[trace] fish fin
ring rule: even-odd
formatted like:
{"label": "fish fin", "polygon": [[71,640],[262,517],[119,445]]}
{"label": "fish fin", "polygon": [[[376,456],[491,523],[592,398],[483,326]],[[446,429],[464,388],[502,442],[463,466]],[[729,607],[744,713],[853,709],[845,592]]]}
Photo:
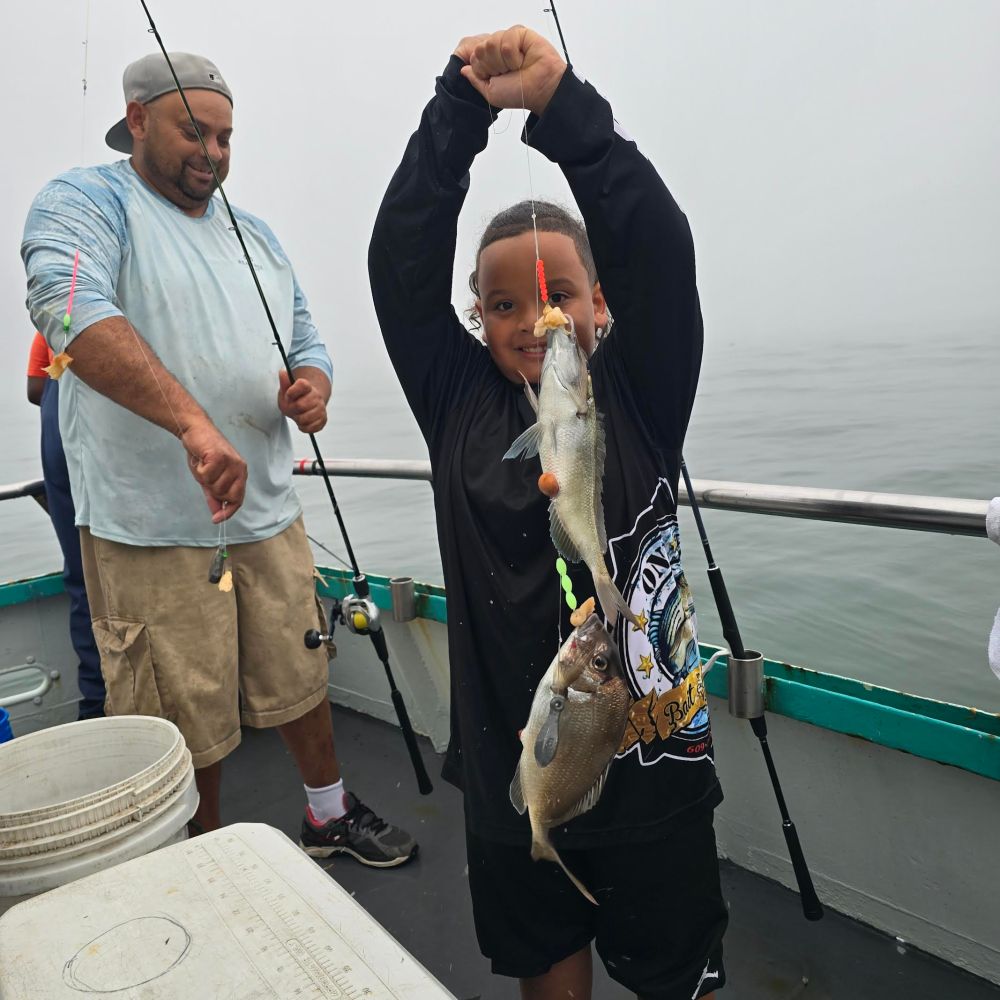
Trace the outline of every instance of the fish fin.
{"label": "fish fin", "polygon": [[510,787],[509,794],[511,803],[519,815],[523,815],[526,810],[526,806],[521,777],[521,765],[519,760]]}
{"label": "fish fin", "polygon": [[534,754],[536,763],[543,768],[549,765],[555,757],[558,751],[559,737],[559,724],[561,715],[566,706],[567,700],[565,686],[560,690],[553,684],[548,715],[545,722],[539,731],[534,746]]}
{"label": "fish fin", "polygon": [[578,416],[585,417],[588,413],[590,401],[590,382],[587,357],[581,346],[577,343],[577,354],[580,367],[578,381],[569,390],[570,395],[576,406]]}
{"label": "fish fin", "polygon": [[536,416],[538,415],[539,409],[539,401],[537,396],[531,385],[524,374],[520,372],[519,373],[524,381],[524,393]]}
{"label": "fish fin", "polygon": [[610,768],[610,760],[608,765],[592,787],[563,815],[552,824],[558,826],[591,810],[598,802],[602,793]]}
{"label": "fish fin", "polygon": [[545,859],[557,863],[573,884],[587,900],[596,906],[599,905],[596,900],[579,879],[568,869],[555,849],[547,839],[533,838],[531,850],[531,856],[533,860]]}
{"label": "fish fin", "polygon": [[596,525],[601,554],[607,552],[608,540],[603,503],[603,473],[606,456],[606,439],[603,418],[598,412],[596,419],[595,444],[594,448],[595,460],[594,466],[595,472],[594,507]]}
{"label": "fish fin", "polygon": [[599,568],[596,572],[592,571],[594,585],[601,608],[612,627],[616,624],[619,610],[635,627],[641,627],[638,619],[625,600],[605,569],[603,574]]}
{"label": "fish fin", "polygon": [[555,502],[552,502],[549,509],[550,533],[554,545],[559,553],[567,562],[576,563],[582,560],[581,555],[559,516]]}
{"label": "fish fin", "polygon": [[523,458],[531,458],[538,454],[540,442],[542,435],[542,426],[536,422],[518,436],[503,456],[504,460],[515,458],[519,456]]}

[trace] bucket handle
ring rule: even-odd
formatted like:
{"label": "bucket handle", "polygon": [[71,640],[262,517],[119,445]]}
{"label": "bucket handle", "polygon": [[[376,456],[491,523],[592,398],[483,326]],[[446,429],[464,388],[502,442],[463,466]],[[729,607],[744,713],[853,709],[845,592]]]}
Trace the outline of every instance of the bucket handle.
{"label": "bucket handle", "polygon": [[0,708],[8,708],[40,698],[46,694],[52,686],[53,680],[52,673],[42,665],[26,663],[0,668],[0,676],[18,671],[37,671],[41,676],[40,683],[32,689],[15,694],[5,698],[0,697]]}

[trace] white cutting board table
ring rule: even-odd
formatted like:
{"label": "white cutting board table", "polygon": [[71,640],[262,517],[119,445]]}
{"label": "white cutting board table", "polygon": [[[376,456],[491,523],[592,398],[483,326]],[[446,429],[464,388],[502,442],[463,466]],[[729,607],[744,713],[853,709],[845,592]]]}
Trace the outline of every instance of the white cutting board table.
{"label": "white cutting board table", "polygon": [[171,846],[49,892],[14,907],[0,919],[0,1000],[84,1000],[87,996],[120,1000],[332,1000],[453,1000],[452,995],[389,935],[359,904],[282,833],[264,824],[238,824]]}

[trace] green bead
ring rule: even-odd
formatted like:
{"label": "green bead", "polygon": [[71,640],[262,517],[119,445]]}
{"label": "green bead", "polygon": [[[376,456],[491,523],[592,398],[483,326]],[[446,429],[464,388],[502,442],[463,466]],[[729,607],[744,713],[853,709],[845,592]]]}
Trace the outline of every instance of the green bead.
{"label": "green bead", "polygon": [[561,577],[566,575],[567,571],[567,565],[562,557],[558,557],[555,564],[557,572]]}
{"label": "green bead", "polygon": [[577,606],[577,601],[575,597],[570,591],[565,594],[565,600],[567,605],[571,611],[576,610]]}
{"label": "green bead", "polygon": [[560,581],[563,590],[568,594],[572,594],[572,583],[571,579],[567,576],[563,576]]}
{"label": "green bead", "polygon": [[64,317],[63,322],[64,330],[69,331],[71,323],[71,317],[68,312]]}

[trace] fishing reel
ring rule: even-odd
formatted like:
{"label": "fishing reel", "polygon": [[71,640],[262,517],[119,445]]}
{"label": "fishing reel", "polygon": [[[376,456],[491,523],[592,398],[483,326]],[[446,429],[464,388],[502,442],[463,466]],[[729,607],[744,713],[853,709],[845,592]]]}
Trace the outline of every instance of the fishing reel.
{"label": "fishing reel", "polygon": [[341,601],[341,619],[352,633],[364,636],[381,631],[381,622],[380,611],[370,596],[360,596],[356,594],[349,594]]}
{"label": "fishing reel", "polygon": [[323,643],[331,639],[334,631],[333,622],[336,618],[354,634],[371,637],[381,658],[385,645],[385,639],[382,630],[380,610],[371,598],[367,580],[361,573],[353,579],[355,592],[347,595],[338,602],[334,602],[331,612],[331,625],[329,634],[324,634],[316,629],[308,629],[304,635],[304,645],[310,649],[317,649]]}

